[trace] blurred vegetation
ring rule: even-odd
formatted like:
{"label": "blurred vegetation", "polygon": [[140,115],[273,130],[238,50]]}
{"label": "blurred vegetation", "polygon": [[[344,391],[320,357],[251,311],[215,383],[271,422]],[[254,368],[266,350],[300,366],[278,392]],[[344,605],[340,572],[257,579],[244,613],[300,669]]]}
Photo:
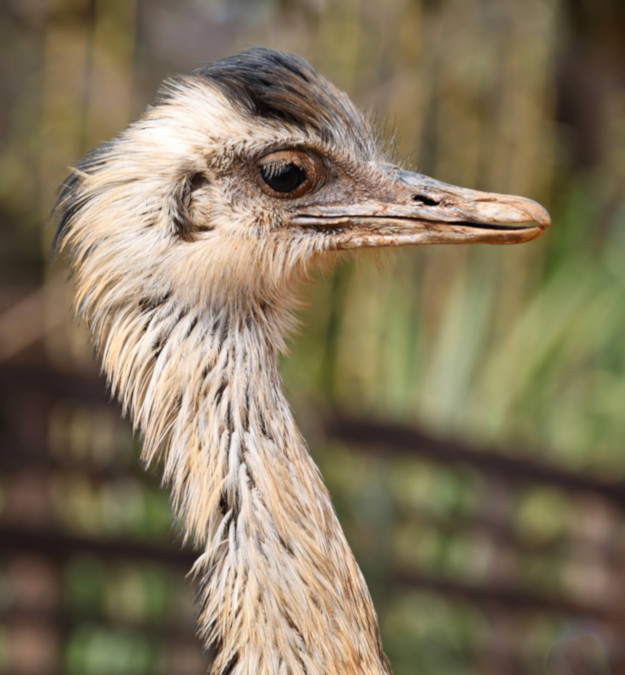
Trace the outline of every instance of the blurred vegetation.
{"label": "blurred vegetation", "polygon": [[[624,668],[625,620],[618,627],[554,611],[540,615],[491,609],[428,585],[407,587],[394,581],[394,570],[411,568],[429,579],[477,587],[490,581],[512,583],[528,592],[625,606],[623,513],[597,497],[572,495],[557,487],[515,486],[493,480],[469,465],[443,465],[418,454],[391,462],[325,438],[319,420],[333,410],[402,423],[506,455],[543,463],[615,485],[625,485],[625,68],[625,6],[618,0],[392,0],[380,4],[369,0],[4,0],[0,13],[0,364],[91,375],[97,371],[83,329],[69,323],[70,292],[62,265],[47,267],[52,232],[41,230],[67,167],[89,149],[118,132],[150,101],[159,82],[170,73],[186,71],[249,46],[263,45],[301,54],[374,115],[399,160],[448,182],[535,198],[549,208],[555,225],[542,240],[520,247],[437,247],[357,255],[306,290],[307,307],[283,370],[286,386],[375,596],[388,652],[397,674],[618,673]],[[58,563],[28,552],[0,554],[0,611],[13,620],[0,624],[0,670],[76,673],[202,673],[197,647],[184,638],[194,630],[191,595],[181,566],[105,557],[99,549],[78,550]],[[0,453],[0,516],[4,522],[105,541],[133,541],[157,548],[174,539],[166,494],[137,467],[138,448],[113,407],[61,397],[42,413],[41,392],[25,389],[0,405],[2,428],[22,424],[27,444],[45,446],[54,463],[46,472],[3,470],[15,438],[3,432]],[[10,615],[14,607],[49,608],[59,628],[51,632],[27,614]],[[19,670],[13,661],[20,649],[30,654]]]}

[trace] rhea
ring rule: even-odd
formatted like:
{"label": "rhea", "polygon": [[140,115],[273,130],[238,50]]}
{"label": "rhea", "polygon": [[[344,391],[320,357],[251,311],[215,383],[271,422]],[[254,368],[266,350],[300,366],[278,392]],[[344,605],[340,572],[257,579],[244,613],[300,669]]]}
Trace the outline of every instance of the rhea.
{"label": "rhea", "polygon": [[143,460],[161,464],[176,515],[199,553],[193,571],[199,583],[198,622],[212,674],[369,674],[390,672],[370,594],[333,509],[329,494],[300,434],[282,390],[277,362],[294,319],[299,281],[319,263],[346,249],[443,243],[518,243],[539,237],[550,224],[547,211],[531,200],[456,187],[398,167],[383,153],[368,122],[347,97],[301,58],[266,49],[253,49],[167,81],[154,104],[114,140],[100,146],[74,167],[63,185],[54,212],[58,227],[53,250],[68,252],[75,291],[75,312],[85,319],[110,386],[143,439]]}

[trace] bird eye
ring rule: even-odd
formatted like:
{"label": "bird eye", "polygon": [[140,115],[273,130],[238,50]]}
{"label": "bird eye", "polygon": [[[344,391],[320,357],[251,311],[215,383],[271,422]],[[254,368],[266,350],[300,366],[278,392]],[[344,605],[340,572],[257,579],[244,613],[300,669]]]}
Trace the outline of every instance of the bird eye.
{"label": "bird eye", "polygon": [[296,150],[284,150],[271,153],[260,160],[258,168],[259,183],[263,190],[272,196],[280,198],[293,198],[298,197],[317,187],[319,174],[316,161],[307,152]]}
{"label": "bird eye", "polygon": [[288,193],[292,192],[306,181],[306,174],[302,168],[293,163],[284,164],[272,163],[260,167],[260,175],[267,185],[273,190],[280,193]]}

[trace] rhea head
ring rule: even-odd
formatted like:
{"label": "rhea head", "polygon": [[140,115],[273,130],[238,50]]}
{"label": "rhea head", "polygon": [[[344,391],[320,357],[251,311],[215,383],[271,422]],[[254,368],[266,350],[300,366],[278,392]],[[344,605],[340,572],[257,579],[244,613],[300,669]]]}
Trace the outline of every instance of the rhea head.
{"label": "rhea head", "polygon": [[59,225],[54,247],[72,249],[74,273],[90,283],[79,284],[78,307],[82,312],[97,305],[103,293],[119,298],[122,291],[148,298],[162,296],[164,287],[184,305],[230,304],[238,306],[279,303],[291,287],[292,276],[328,252],[345,249],[439,243],[519,243],[539,237],[550,223],[546,210],[531,200],[458,188],[403,169],[390,162],[379,148],[369,123],[345,95],[299,57],[265,49],[253,49],[166,82],[156,102],[128,129],[87,156],[66,181],[56,209]]}

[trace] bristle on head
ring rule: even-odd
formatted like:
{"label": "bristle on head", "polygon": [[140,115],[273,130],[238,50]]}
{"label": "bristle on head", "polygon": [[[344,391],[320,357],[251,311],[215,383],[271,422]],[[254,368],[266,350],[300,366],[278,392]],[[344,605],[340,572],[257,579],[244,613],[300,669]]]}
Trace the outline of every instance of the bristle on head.
{"label": "bristle on head", "polygon": [[243,108],[252,115],[293,125],[302,129],[310,128],[326,142],[339,141],[337,134],[342,128],[349,129],[363,145],[363,151],[368,143],[371,131],[364,123],[363,118],[346,95],[313,69],[308,62],[300,57],[269,49],[258,48],[248,50],[195,71],[195,73],[215,84],[232,103],[239,108]]}

